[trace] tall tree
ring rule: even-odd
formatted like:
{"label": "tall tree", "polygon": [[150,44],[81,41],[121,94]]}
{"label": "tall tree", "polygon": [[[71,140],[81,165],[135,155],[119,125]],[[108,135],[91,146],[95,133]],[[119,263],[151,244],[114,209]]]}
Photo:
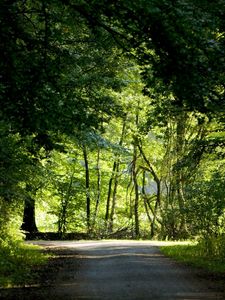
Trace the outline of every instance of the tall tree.
{"label": "tall tree", "polygon": [[[107,198],[106,211],[105,217],[106,223],[109,220],[109,230],[111,233],[113,230],[113,223],[116,205],[117,189],[118,185],[118,181],[120,162],[120,155],[121,154],[117,153],[115,155],[115,159],[113,165],[112,174],[109,181],[108,194]],[[123,145],[124,138],[126,131],[127,116],[125,115],[122,122],[122,129],[119,142],[118,144],[121,148]],[[111,205],[111,213],[110,210],[110,203]]]}
{"label": "tall tree", "polygon": [[90,183],[89,166],[88,159],[87,150],[85,146],[83,146],[83,154],[85,166],[85,178],[86,196],[86,211],[87,229],[88,234],[90,231],[91,223],[90,219],[91,215],[91,207],[90,190]]}

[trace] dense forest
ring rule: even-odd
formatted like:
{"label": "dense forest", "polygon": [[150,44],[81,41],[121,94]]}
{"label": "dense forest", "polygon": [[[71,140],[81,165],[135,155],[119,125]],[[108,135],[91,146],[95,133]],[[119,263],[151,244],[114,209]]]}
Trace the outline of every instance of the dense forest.
{"label": "dense forest", "polygon": [[225,0],[191,0],[122,0],[112,1],[102,0],[57,0],[51,1],[33,0],[2,0],[0,12],[1,78],[0,86],[1,108],[0,133],[1,186],[0,193],[0,230],[2,241],[20,231],[32,234],[40,232],[55,232],[62,237],[69,233],[81,233],[94,238],[105,238],[109,237],[171,239],[217,238],[225,248],[225,195],[224,191],[225,177],[225,33]]}

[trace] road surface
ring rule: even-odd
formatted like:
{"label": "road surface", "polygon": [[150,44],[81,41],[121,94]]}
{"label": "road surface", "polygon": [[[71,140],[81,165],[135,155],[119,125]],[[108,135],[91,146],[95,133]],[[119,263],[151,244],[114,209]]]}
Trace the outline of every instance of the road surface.
{"label": "road surface", "polygon": [[141,242],[137,241],[94,241],[78,242],[68,241],[60,242],[51,241],[49,242],[36,242],[55,251],[59,256],[52,266],[52,274],[50,280],[46,274],[45,281],[42,285],[12,290],[7,295],[2,292],[2,299],[21,299],[25,300],[29,299],[33,300],[38,299],[56,300],[60,299],[67,300],[73,299],[98,300],[151,300],[163,299],[172,300],[181,299],[185,300],[190,299],[225,299],[225,293],[223,294],[223,289],[219,288],[215,282],[212,282],[191,269],[175,262],[161,254],[158,246],[162,243],[145,241]]}

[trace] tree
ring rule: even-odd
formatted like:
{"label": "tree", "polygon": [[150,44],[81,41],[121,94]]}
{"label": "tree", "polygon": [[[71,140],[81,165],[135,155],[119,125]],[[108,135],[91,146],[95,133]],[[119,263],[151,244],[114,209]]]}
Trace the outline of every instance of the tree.
{"label": "tree", "polygon": [[90,231],[91,224],[90,217],[91,212],[90,209],[91,202],[90,195],[90,182],[89,167],[88,160],[87,151],[85,146],[83,146],[83,153],[85,168],[85,178],[86,196],[86,212],[87,224],[87,228],[88,234]]}
{"label": "tree", "polygon": [[[105,219],[106,223],[106,227],[109,227],[109,232],[113,232],[113,222],[115,211],[116,202],[116,198],[118,182],[119,171],[120,161],[120,154],[115,152],[115,156],[113,164],[112,172],[111,176],[109,180],[108,191],[106,207]],[[117,146],[122,147],[126,130],[126,116],[125,114],[123,121],[122,129],[119,142]],[[110,203],[111,205],[111,213],[110,210]],[[112,197],[112,202],[111,199],[111,195]],[[114,186],[111,185],[115,184],[114,185]],[[109,225],[108,223],[109,220]]]}
{"label": "tree", "polygon": [[60,134],[54,134],[60,132],[70,134],[77,130],[82,130],[86,128],[98,128],[99,124],[109,115],[113,113],[113,99],[108,92],[112,88],[119,88],[120,84],[116,77],[116,70],[120,67],[116,59],[117,51],[110,36],[100,30],[94,32],[87,25],[85,20],[77,13],[73,13],[59,1],[49,4],[39,1],[34,2],[30,1],[3,1],[3,8],[1,12],[1,45],[3,58],[0,65],[2,74],[1,89],[1,98],[4,102],[2,113],[2,117],[6,125],[5,129],[9,132],[21,134],[23,138],[29,137],[37,144],[37,148],[43,147],[50,152],[56,146],[56,141]]}

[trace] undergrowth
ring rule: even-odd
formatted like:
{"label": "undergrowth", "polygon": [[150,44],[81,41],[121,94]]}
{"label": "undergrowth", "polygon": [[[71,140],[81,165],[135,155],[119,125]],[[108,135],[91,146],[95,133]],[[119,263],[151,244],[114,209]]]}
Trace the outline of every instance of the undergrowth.
{"label": "undergrowth", "polygon": [[25,244],[21,238],[14,240],[10,237],[0,238],[0,287],[24,286],[31,283],[35,276],[33,270],[39,266],[47,262],[48,256],[41,251],[40,247],[32,245]]}
{"label": "undergrowth", "polygon": [[225,249],[224,247],[225,243],[221,243],[221,237],[216,238],[215,237],[211,238],[203,239],[196,243],[191,243],[187,245],[179,245],[179,244],[164,246],[161,247],[161,251],[166,255],[175,259],[176,260],[192,266],[199,267],[209,271],[221,273],[225,273]]}

